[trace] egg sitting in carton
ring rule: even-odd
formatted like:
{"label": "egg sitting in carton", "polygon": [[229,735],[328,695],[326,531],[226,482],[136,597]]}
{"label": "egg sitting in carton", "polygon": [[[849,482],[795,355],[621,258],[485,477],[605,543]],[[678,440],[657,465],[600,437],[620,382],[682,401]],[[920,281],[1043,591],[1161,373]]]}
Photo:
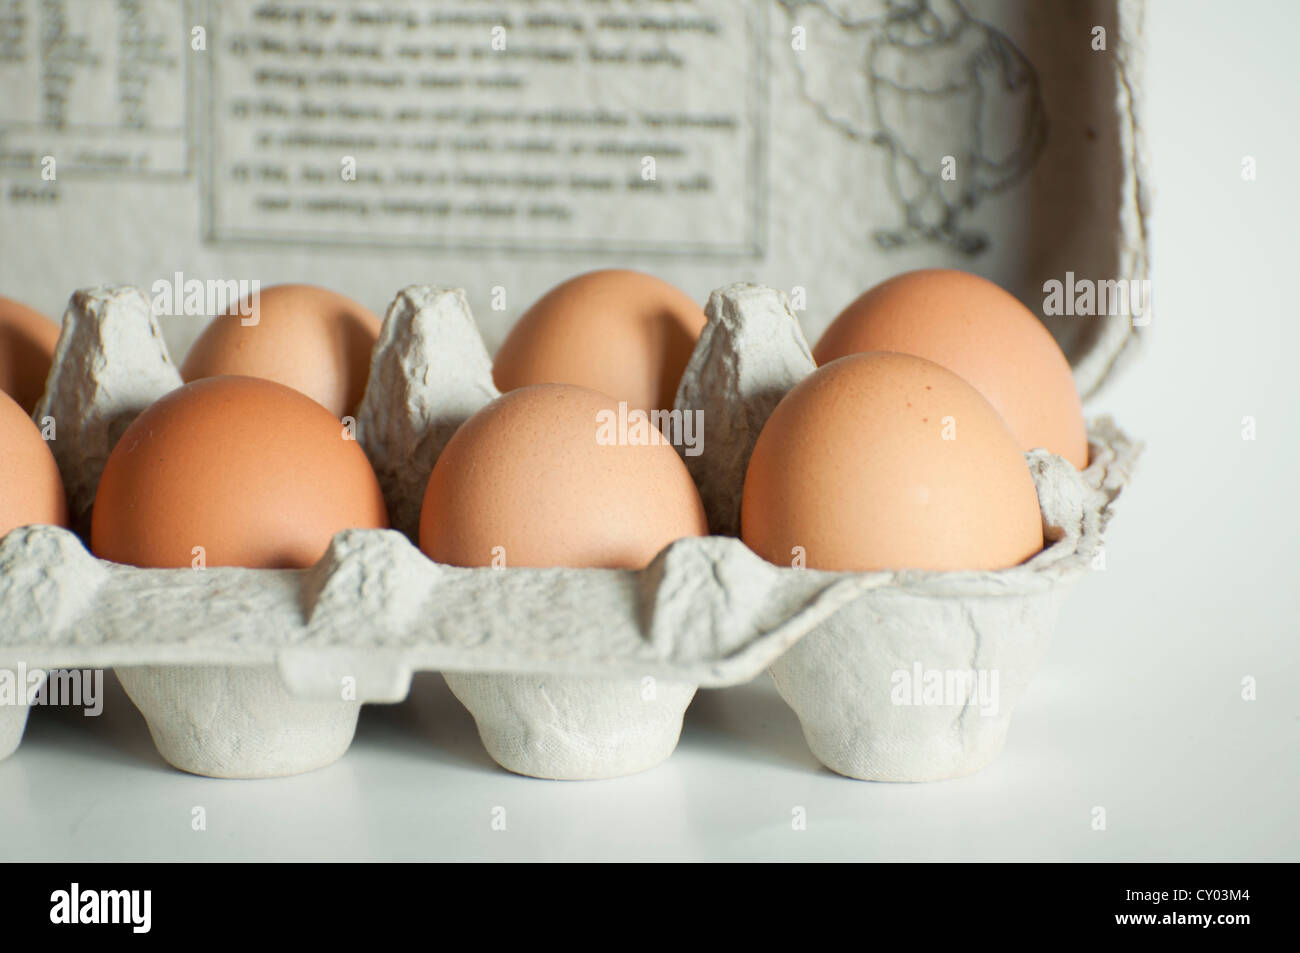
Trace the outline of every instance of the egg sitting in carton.
{"label": "egg sitting in carton", "polygon": [[[351,742],[361,702],[401,700],[415,670],[440,670],[476,720],[488,753],[509,770],[545,778],[605,778],[649,768],[671,754],[696,687],[744,683],[768,667],[820,761],[844,775],[866,779],[925,780],[966,774],[990,763],[1004,743],[1012,711],[1040,659],[1068,586],[1089,571],[1139,449],[1106,419],[1092,423],[1085,469],[1045,449],[1022,450],[973,383],[922,357],[890,357],[892,381],[871,399],[914,401],[902,426],[860,415],[861,430],[830,427],[819,445],[841,464],[823,498],[798,480],[816,464],[796,425],[756,443],[778,403],[804,381],[789,407],[839,406],[820,383],[834,366],[878,364],[878,356],[845,359],[820,370],[781,292],[736,284],[713,293],[704,326],[676,390],[675,411],[706,423],[703,452],[676,457],[666,445],[611,471],[623,485],[603,484],[595,418],[613,402],[575,387],[529,388],[500,399],[492,365],[461,292],[416,285],[398,293],[378,333],[356,419],[331,417],[343,444],[354,436],[371,464],[390,530],[374,505],[328,537],[314,563],[305,556],[318,541],[277,549],[277,509],[298,513],[288,453],[262,445],[280,501],[259,512],[250,502],[223,527],[215,504],[207,533],[260,531],[255,557],[180,562],[201,543],[145,530],[115,562],[91,556],[82,540],[99,520],[95,495],[120,439],[139,415],[175,405],[181,384],[143,294],[125,288],[78,291],[71,300],[37,419],[58,422],[50,446],[66,487],[73,530],[17,524],[0,543],[0,670],[112,666],[144,715],[162,756],[183,770],[219,777],[275,776],[310,770],[339,758]],[[943,441],[944,416],[955,417],[956,439],[946,443],[963,462],[930,502],[924,485],[868,486],[900,465],[885,439],[916,448],[920,428]],[[908,560],[908,570],[889,569],[889,545],[924,549],[928,532],[930,552],[971,554],[1000,533],[999,543],[965,567]],[[161,485],[110,471],[114,498],[147,508]],[[0,754],[18,746],[27,708],[0,705]],[[210,432],[228,451],[208,454],[212,469],[228,468],[239,427]],[[288,418],[249,405],[238,416],[249,428]],[[312,464],[301,473],[312,493],[336,471]],[[933,392],[965,399],[967,412],[945,415]],[[139,554],[159,542],[185,548],[153,563]],[[544,527],[547,506],[572,518],[562,527]],[[915,522],[947,505],[961,520]],[[248,498],[258,483],[250,468],[236,482]],[[350,504],[369,493],[362,478],[344,494]],[[643,398],[663,406],[663,380]],[[974,455],[981,443],[995,446],[989,463]],[[510,360],[523,365],[529,348],[511,348]],[[587,416],[592,439],[583,447],[579,423]],[[631,529],[658,526],[631,546]],[[343,386],[332,411],[351,409]],[[549,537],[519,536],[525,524]]]}

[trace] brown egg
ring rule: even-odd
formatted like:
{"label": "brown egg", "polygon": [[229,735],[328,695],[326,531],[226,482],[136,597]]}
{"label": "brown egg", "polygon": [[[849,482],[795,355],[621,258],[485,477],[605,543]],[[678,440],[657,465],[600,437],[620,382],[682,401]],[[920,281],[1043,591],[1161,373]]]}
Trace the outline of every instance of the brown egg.
{"label": "brown egg", "polygon": [[586,387],[627,402],[629,410],[672,410],[679,381],[707,319],[700,307],[683,292],[652,276],[628,270],[603,270],[581,275],[550,290],[521,317],[499,349],[494,364],[495,385],[504,392],[536,383],[562,383]]}
{"label": "brown egg", "polygon": [[685,465],[670,444],[624,445],[599,441],[601,415],[616,408],[614,399],[587,389],[564,385],[537,385],[506,394],[477,413],[458,430],[440,456],[428,483],[421,516],[420,548],[437,562],[462,566],[642,568],[665,546],[681,537],[707,534],[707,524],[701,501]]}
{"label": "brown egg", "polygon": [[215,377],[184,385],[148,407],[127,429],[110,454],[98,488],[92,516],[91,546],[96,555],[115,562],[147,567],[189,567],[196,563],[195,547],[202,547],[205,565],[259,568],[301,568],[313,565],[324,553],[333,535],[346,528],[385,528],[388,520],[381,491],[368,461],[356,440],[345,439],[342,424],[318,403],[283,385],[250,377]]}
{"label": "brown egg", "polygon": [[887,569],[988,570],[1014,566],[1038,552],[1044,545],[1036,490],[1019,446],[991,405],[970,385],[940,365],[906,354],[877,352],[846,357],[823,366],[791,390],[768,419],[755,446],[742,490],[742,538],[755,552],[772,563],[822,569],[866,571]]}
{"label": "brown egg", "polygon": [[813,352],[819,366],[849,354],[868,351],[897,351],[921,356],[949,368],[980,391],[1000,413],[1023,450],[1045,448],[1083,469],[1088,463],[1087,434],[1080,401],[1068,362],[1050,332],[1018,299],[990,281],[962,271],[935,269],[909,272],[880,283],[852,303],[826,330]]}
{"label": "brown egg", "polygon": [[237,309],[212,321],[193,344],[180,371],[186,382],[219,375],[243,375],[275,381],[300,391],[325,406],[335,417],[354,416],[363,396],[369,373],[371,354],[380,332],[381,320],[357,302],[327,289],[308,285],[289,284],[263,288],[257,296],[256,323],[247,325]]}
{"label": "brown egg", "polygon": [[24,410],[6,394],[0,392],[0,539],[16,527],[39,524],[67,526],[68,512],[64,487],[54,458],[40,431]]}
{"label": "brown egg", "polygon": [[0,390],[12,397],[27,414],[31,414],[44,390],[61,327],[36,311],[16,301],[0,296]]}

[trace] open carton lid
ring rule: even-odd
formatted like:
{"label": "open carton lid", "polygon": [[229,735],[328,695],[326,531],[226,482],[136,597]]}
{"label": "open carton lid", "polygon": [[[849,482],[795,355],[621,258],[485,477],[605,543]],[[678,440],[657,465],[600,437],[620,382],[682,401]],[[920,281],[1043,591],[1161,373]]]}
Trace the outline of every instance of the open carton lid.
{"label": "open carton lid", "polygon": [[[196,89],[160,65],[153,81],[178,92],[154,121],[174,131],[166,146],[120,129],[122,149],[139,148],[159,176],[86,175],[55,129],[24,133],[14,148],[58,157],[59,203],[13,203],[5,209],[15,241],[0,259],[2,293],[57,315],[72,288],[111,283],[143,288],[196,283],[300,281],[328,286],[382,314],[397,289],[416,283],[463,288],[490,353],[530,302],[559,282],[595,267],[628,267],[652,273],[704,301],[711,290],[745,280],[789,293],[810,341],[857,295],[885,278],[918,267],[973,270],[1012,291],[1046,322],[1074,366],[1081,395],[1089,398],[1128,359],[1143,330],[1126,316],[1044,315],[1047,281],[1125,282],[1147,278],[1147,200],[1141,138],[1142,0],[1047,5],[1032,0],[700,0],[635,30],[596,4],[566,4],[586,32],[569,38],[519,21],[510,33],[512,89],[488,81],[501,65],[471,52],[484,43],[478,26],[350,24],[344,15],[306,24],[264,17],[253,0],[231,1],[207,22],[209,49],[195,60],[185,30],[162,30],[176,45],[173,65],[195,63]],[[351,75],[366,68],[327,51],[348,48],[362,37],[382,54],[399,87],[362,98],[377,110],[373,123],[319,113],[320,90],[262,84],[258,78],[309,67]],[[429,64],[398,54],[430,34],[458,51],[459,88],[438,92],[418,85]],[[155,306],[171,354],[182,357],[215,307]],[[591,46],[669,51],[674,63],[595,61]],[[349,183],[297,171],[338,167],[337,141],[348,142],[362,174]],[[42,89],[35,74],[16,78],[12,98],[37,110]],[[460,136],[493,149],[469,158],[447,146]],[[527,54],[543,47],[573,54],[553,63]],[[285,52],[311,48],[327,58],[317,64]],[[441,185],[401,177],[412,169],[435,174]],[[641,162],[657,159],[657,180],[643,182]],[[518,213],[484,220],[476,211],[500,206]],[[565,211],[561,218],[526,215],[537,206]],[[432,125],[396,121],[399,115],[431,116]],[[503,14],[528,5],[524,0],[502,0]],[[14,172],[41,182],[38,166]],[[99,108],[77,96],[69,108]],[[179,109],[192,91],[193,116]],[[448,216],[416,214],[447,206]]]}
{"label": "open carton lid", "polygon": [[[1048,327],[1072,365],[1080,395],[1088,400],[1132,357],[1150,320],[1148,269],[1149,202],[1141,124],[1142,0],[1047,9],[1033,4],[992,4],[978,0],[925,0],[888,12],[848,0],[779,0],[792,29],[804,29],[806,52],[797,59],[797,88],[817,118],[802,134],[815,135],[815,122],[834,126],[846,142],[820,164],[840,198],[838,209],[828,201],[826,182],[772,183],[778,201],[797,188],[823,217],[824,241],[794,257],[818,281],[808,287],[809,311],[800,317],[811,342],[852,297],[822,306],[827,288],[843,299],[843,272],[852,271],[863,290],[888,276],[919,268],[948,267],[980,273],[1016,294]],[[844,245],[857,261],[844,262]]]}

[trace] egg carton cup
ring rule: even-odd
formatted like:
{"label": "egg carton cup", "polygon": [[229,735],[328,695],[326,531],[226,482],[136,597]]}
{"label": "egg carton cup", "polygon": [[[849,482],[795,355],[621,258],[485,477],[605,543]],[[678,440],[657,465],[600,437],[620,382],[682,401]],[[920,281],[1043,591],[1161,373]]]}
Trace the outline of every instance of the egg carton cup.
{"label": "egg carton cup", "polygon": [[19,676],[20,672],[12,670],[0,670],[0,675],[8,680],[20,690],[21,694],[16,695],[11,703],[0,705],[0,761],[17,751],[25,731],[29,713],[29,709],[25,682],[20,682]]}
{"label": "egg carton cup", "polygon": [[[133,288],[89,289],[73,294],[37,418],[57,423],[52,448],[67,486],[73,530],[42,526],[17,528],[0,541],[0,668],[115,668],[167,762],[187,771],[221,778],[294,774],[330,763],[347,751],[361,704],[405,699],[413,671],[438,670],[475,718],[487,752],[511,771],[547,778],[604,778],[649,768],[673,752],[695,687],[742,684],[768,669],[799,717],[813,752],[832,769],[853,777],[919,780],[965,774],[997,756],[1016,702],[1040,658],[1065,593],[1096,561],[1113,505],[1140,450],[1107,419],[1091,424],[1092,464],[1082,473],[1044,450],[1027,454],[1043,513],[1046,548],[1021,566],[995,572],[827,572],[769,565],[735,538],[745,466],[762,424],[785,392],[814,368],[806,341],[783,294],[757,285],[734,285],[713,293],[707,307],[708,323],[682,380],[676,409],[704,412],[705,453],[684,458],[701,492],[714,536],[674,541],[643,570],[461,568],[434,563],[414,546],[425,483],[442,448],[467,417],[497,396],[489,359],[462,292],[423,285],[401,290],[386,314],[354,430],[382,485],[393,529],[341,531],[316,566],[300,570],[135,568],[97,559],[84,546],[97,483],[113,444],[137,413],[180,384],[145,296]],[[996,716],[964,706],[899,705],[895,676],[918,665],[924,670],[997,670],[1000,693]],[[16,735],[17,712],[0,710],[0,740]]]}
{"label": "egg carton cup", "polygon": [[[1106,417],[1089,426],[1090,465],[1081,473],[1061,457],[1039,449],[1026,454],[1042,514],[1045,549],[1022,565],[998,571],[968,572],[906,571],[816,575],[851,579],[856,595],[814,626],[769,667],[778,691],[797,715],[810,749],[824,765],[845,776],[866,780],[909,781],[939,780],[975,772],[995,759],[1005,743],[1012,713],[1044,654],[1061,606],[1073,583],[1104,561],[1104,533],[1117,499],[1142,450]],[[739,535],[744,471],[765,421],[787,392],[816,368],[810,350],[783,294],[760,286],[734,285],[714,293],[708,305],[709,320],[681,383],[676,406],[703,410],[713,444],[706,454],[684,458],[700,490],[713,534]],[[780,586],[809,571],[789,568]]]}

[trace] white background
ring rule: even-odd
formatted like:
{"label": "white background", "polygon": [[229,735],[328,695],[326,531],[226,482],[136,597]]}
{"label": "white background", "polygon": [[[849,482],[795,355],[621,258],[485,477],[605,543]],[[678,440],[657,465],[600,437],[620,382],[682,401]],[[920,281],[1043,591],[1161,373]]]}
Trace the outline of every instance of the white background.
{"label": "white background", "polygon": [[[1043,670],[1018,710],[1005,754],[991,767],[971,778],[919,786],[852,782],[820,768],[806,748],[795,719],[764,678],[741,688],[701,693],[688,713],[680,749],[668,763],[644,775],[607,782],[547,783],[512,776],[494,766],[477,742],[472,721],[436,676],[420,676],[406,704],[365,709],[354,748],[339,764],[299,778],[252,782],[211,781],[173,772],[156,755],[142,719],[115,687],[99,720],[68,711],[36,710],[22,749],[0,767],[0,859],[396,858],[1300,859],[1300,540],[1299,332],[1296,299],[1300,218],[1300,70],[1294,57],[1300,10],[1296,4],[1166,1],[1150,5],[1146,124],[1155,192],[1154,321],[1144,357],[1089,410],[1111,413],[1149,446],[1112,526],[1105,570],[1082,582],[1067,604]],[[1240,699],[1244,676],[1258,679],[1258,701]],[[1242,181],[1241,161],[1256,158],[1258,180]],[[190,830],[195,806],[206,810],[207,831]],[[807,810],[807,831],[790,829],[795,807]],[[506,808],[507,830],[491,830],[496,806]],[[1106,808],[1106,831],[1091,828],[1096,805]],[[1256,419],[1257,440],[1241,439],[1246,416]]]}

